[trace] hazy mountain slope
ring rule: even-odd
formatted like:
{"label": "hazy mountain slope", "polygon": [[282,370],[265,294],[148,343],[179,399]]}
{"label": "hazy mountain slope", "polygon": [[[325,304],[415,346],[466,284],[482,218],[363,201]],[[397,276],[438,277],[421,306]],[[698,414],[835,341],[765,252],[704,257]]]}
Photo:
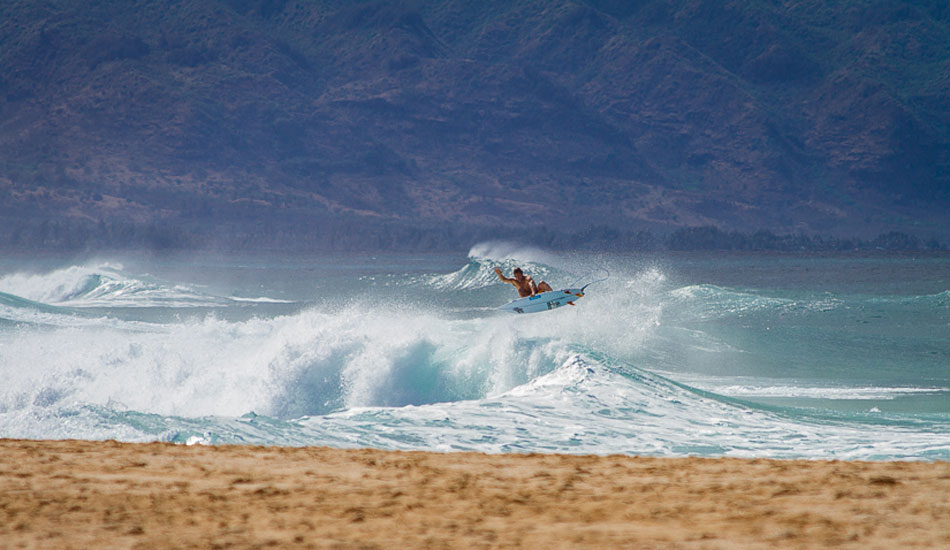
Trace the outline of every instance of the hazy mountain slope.
{"label": "hazy mountain slope", "polygon": [[137,224],[168,224],[213,234],[220,225],[260,225],[256,231],[308,231],[340,220],[429,226],[443,223],[575,226],[662,227],[714,224],[726,229],[868,233],[896,229],[945,234],[950,190],[950,11],[942,2],[694,1],[446,1],[388,2],[231,0],[216,2],[117,2],[13,1],[0,6],[0,218],[9,227],[46,220],[126,221]]}

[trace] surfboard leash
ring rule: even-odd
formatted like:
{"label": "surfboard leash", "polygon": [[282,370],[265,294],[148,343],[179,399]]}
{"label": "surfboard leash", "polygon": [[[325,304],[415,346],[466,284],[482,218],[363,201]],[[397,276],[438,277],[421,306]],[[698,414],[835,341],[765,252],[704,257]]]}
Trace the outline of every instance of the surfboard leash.
{"label": "surfboard leash", "polygon": [[596,270],[592,270],[580,277],[576,282],[571,285],[572,287],[588,276],[597,271],[601,271],[605,273],[605,275],[603,278],[599,279],[589,282],[582,287],[581,288],[581,292],[585,291],[587,287],[593,284],[602,282],[607,281],[610,277],[610,272],[606,268],[602,267]]}

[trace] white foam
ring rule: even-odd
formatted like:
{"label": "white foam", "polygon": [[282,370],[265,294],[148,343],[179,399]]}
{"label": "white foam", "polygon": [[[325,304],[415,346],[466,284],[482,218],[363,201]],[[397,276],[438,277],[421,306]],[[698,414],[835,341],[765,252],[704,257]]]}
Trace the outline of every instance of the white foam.
{"label": "white foam", "polygon": [[844,387],[781,385],[736,385],[731,384],[713,386],[708,389],[722,395],[737,397],[777,397],[819,399],[859,400],[892,400],[902,396],[939,393],[950,393],[950,388],[932,387]]}
{"label": "white foam", "polygon": [[291,304],[296,303],[292,300],[288,300],[265,297],[237,297],[233,296],[228,299],[235,302],[253,303],[274,304]]}
{"label": "white foam", "polygon": [[625,375],[583,354],[566,354],[559,368],[499,395],[478,400],[395,409],[361,408],[301,421],[302,426],[342,435],[346,446],[369,446],[396,449],[473,450],[484,452],[550,452],[603,454],[714,455],[746,457],[877,459],[949,457],[950,449],[940,431],[914,431],[902,426],[851,423],[824,419],[796,418],[764,410],[757,410],[702,396],[648,373],[632,371]]}

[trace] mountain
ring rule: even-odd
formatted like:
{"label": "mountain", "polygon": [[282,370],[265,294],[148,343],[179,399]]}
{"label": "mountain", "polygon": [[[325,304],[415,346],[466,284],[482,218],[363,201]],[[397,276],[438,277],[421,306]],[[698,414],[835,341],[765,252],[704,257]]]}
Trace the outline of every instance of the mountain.
{"label": "mountain", "polygon": [[372,2],[287,0],[119,1],[13,0],[0,5],[0,219],[9,243],[47,242],[53,229],[77,239],[122,235],[206,243],[240,238],[273,245],[304,239],[318,247],[338,239],[372,239],[380,248],[408,234],[424,242],[426,232],[499,233],[521,230],[567,231],[593,225],[631,230],[715,226],[725,230],[867,235],[892,230],[950,237],[950,9],[944,0],[843,2],[755,0],[524,0]]}

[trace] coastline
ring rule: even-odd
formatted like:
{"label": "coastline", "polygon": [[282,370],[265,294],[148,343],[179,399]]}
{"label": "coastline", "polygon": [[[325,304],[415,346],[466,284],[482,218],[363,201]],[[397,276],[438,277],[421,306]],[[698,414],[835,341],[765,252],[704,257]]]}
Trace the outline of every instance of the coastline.
{"label": "coastline", "polygon": [[0,445],[0,539],[2,548],[608,548],[856,548],[950,548],[950,462],[859,462],[755,459],[445,453],[246,446],[192,446],[86,441],[1,440]]}

